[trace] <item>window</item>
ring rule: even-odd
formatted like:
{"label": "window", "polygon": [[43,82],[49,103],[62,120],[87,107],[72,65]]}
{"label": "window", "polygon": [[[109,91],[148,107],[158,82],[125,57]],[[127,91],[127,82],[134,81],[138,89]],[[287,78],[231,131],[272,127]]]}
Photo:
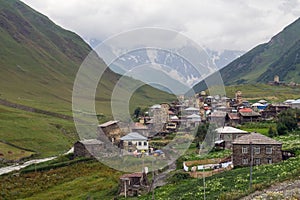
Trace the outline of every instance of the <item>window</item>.
{"label": "window", "polygon": [[267,162],[268,164],[272,164],[272,158],[267,158]]}
{"label": "window", "polygon": [[147,146],[147,142],[144,142],[144,146]]}
{"label": "window", "polygon": [[245,165],[248,165],[248,158],[243,158],[242,162],[244,166]]}
{"label": "window", "polygon": [[242,147],[242,153],[244,154],[248,153],[248,147]]}
{"label": "window", "polygon": [[138,146],[141,146],[142,144],[142,142],[138,142]]}
{"label": "window", "polygon": [[272,154],[272,147],[266,147],[266,154]]}
{"label": "window", "polygon": [[132,146],[132,142],[130,140],[128,143],[128,146]]}
{"label": "window", "polygon": [[260,165],[260,160],[261,159],[257,158],[255,160],[255,165]]}
{"label": "window", "polygon": [[254,153],[256,154],[260,154],[260,147],[254,147]]}

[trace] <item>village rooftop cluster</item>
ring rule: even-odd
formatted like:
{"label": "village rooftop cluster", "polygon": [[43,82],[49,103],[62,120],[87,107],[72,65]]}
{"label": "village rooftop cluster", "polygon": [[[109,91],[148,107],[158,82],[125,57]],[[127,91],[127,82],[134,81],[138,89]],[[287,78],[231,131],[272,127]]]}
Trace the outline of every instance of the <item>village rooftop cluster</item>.
{"label": "village rooftop cluster", "polygon": [[[282,150],[282,143],[259,133],[241,130],[235,127],[246,122],[258,122],[271,119],[276,118],[278,114],[290,108],[300,108],[300,99],[294,100],[290,99],[280,103],[269,103],[263,99],[255,103],[251,103],[243,99],[241,91],[236,91],[234,98],[208,95],[203,91],[193,97],[187,99],[183,96],[178,96],[178,102],[157,104],[152,106],[145,112],[137,115],[134,123],[128,124],[118,121],[109,121],[98,126],[99,138],[79,141],[74,144],[74,156],[93,157],[93,151],[101,151],[106,148],[106,142],[108,141],[121,149],[129,155],[136,157],[154,156],[164,158],[166,157],[163,147],[155,145],[157,140],[167,138],[171,135],[181,134],[184,138],[191,134],[191,129],[197,132],[197,128],[201,125],[209,123],[213,125],[216,134],[213,137],[214,143],[214,149],[230,149],[232,153],[230,157],[208,164],[200,164],[196,165],[188,162],[183,162],[183,169],[188,172],[195,173],[193,177],[198,177],[197,171],[206,170],[216,170],[209,175],[238,167],[277,163],[294,155],[293,154]],[[126,192],[130,193],[131,183],[136,182],[141,179],[145,180],[145,171],[121,176],[122,185],[126,185]],[[101,134],[105,136],[109,140],[102,140]],[[199,152],[201,156],[201,144]]]}

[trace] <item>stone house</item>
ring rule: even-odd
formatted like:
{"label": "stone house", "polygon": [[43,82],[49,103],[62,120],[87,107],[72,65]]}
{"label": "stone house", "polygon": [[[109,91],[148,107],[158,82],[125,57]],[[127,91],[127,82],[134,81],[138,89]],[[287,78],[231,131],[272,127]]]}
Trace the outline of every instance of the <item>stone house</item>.
{"label": "stone house", "polygon": [[195,127],[199,126],[199,125],[201,121],[201,116],[197,114],[192,114],[186,117],[187,124],[185,124],[189,127],[191,127],[195,128]]}
{"label": "stone house", "polygon": [[228,126],[224,126],[224,127],[217,128],[216,130],[219,136],[219,140],[221,141],[222,139],[225,143],[225,148],[230,149],[232,148],[232,143],[236,138],[249,134],[247,131],[242,130]]}
{"label": "stone house", "polygon": [[132,132],[120,138],[120,146],[121,148],[126,150],[129,152],[133,152],[137,150],[137,152],[148,152],[149,146],[148,142],[148,138],[143,136],[140,134],[136,132]]}
{"label": "stone house", "polygon": [[142,191],[149,188],[149,181],[148,181],[146,173],[137,172],[135,173],[129,174],[125,174],[120,177],[120,185],[119,194],[125,196],[125,197],[130,196],[137,196]]}
{"label": "stone house", "polygon": [[139,123],[134,123],[130,128],[131,132],[135,132],[139,133],[143,136],[148,137],[150,136],[150,131],[148,127],[143,124]]}
{"label": "stone house", "polygon": [[240,118],[238,113],[237,112],[235,113],[228,113],[226,114],[226,118],[225,120],[227,125],[234,127],[238,125],[239,123],[240,125]]}
{"label": "stone house", "polygon": [[262,117],[265,118],[276,118],[279,113],[292,107],[291,106],[290,104],[276,103],[274,104],[269,104],[266,108],[266,109],[262,111]]}
{"label": "stone house", "polygon": [[199,114],[200,111],[199,108],[191,107],[187,107],[189,108],[184,109],[184,114],[186,115]]}
{"label": "stone house", "polygon": [[253,165],[270,164],[280,162],[282,159],[282,143],[258,133],[252,131],[252,133],[242,136],[234,140],[232,144],[233,146],[233,153],[232,157],[234,166],[250,166],[252,160]]}
{"label": "stone house", "polygon": [[215,111],[211,113],[209,117],[209,119],[210,123],[218,125],[216,126],[219,127],[224,126],[225,122],[226,114],[228,113],[221,111]]}
{"label": "stone house", "polygon": [[78,141],[74,144],[74,156],[77,157],[94,157],[100,154],[101,152],[105,147],[104,143],[102,141],[95,139],[90,139],[86,140]]}
{"label": "stone house", "polygon": [[252,110],[251,108],[243,108],[238,111],[240,119],[240,123],[249,122],[257,122],[261,120],[261,114]]}
{"label": "stone house", "polygon": [[[149,116],[151,117],[151,126],[147,126],[151,129],[150,132],[157,132],[162,131],[163,128],[168,119],[168,110],[166,104],[163,104],[163,106],[158,104],[155,104],[149,108]],[[148,125],[150,122],[149,120],[147,123]]]}
{"label": "stone house", "polygon": [[101,124],[98,127],[98,133],[101,139],[102,137],[103,139],[103,134],[114,144],[118,144],[120,140],[120,136],[121,138],[124,134],[124,133],[119,126],[119,121],[108,121],[108,122]]}

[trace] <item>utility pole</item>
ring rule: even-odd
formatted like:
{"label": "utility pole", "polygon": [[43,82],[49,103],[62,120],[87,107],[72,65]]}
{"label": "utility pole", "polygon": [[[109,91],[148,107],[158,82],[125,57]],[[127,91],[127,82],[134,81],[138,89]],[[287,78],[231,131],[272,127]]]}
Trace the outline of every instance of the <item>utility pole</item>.
{"label": "utility pole", "polygon": [[155,200],[154,191],[155,176],[154,169],[154,165],[153,164],[154,160],[152,160],[152,180],[153,178],[152,183],[152,200]]}
{"label": "utility pole", "polygon": [[205,172],[204,167],[203,165],[203,180],[204,194],[204,200],[206,200],[206,190],[205,177],[204,170]]}
{"label": "utility pole", "polygon": [[253,166],[253,146],[251,141],[250,144],[250,151],[251,155],[250,164],[250,173],[249,188],[251,192],[252,186],[252,172],[253,168],[252,170]]}

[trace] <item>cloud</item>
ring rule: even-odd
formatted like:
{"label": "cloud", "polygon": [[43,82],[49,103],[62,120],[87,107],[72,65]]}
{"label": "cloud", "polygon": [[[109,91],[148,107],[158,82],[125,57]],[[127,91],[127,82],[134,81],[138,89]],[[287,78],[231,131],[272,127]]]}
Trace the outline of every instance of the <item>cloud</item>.
{"label": "cloud", "polygon": [[250,0],[241,1],[237,0],[228,1],[226,0],[182,0],[178,1],[168,0],[155,1],[143,0],[126,0],[120,1],[98,0],[70,0],[66,1],[50,0],[22,0],[26,3],[42,13],[48,16],[57,23],[67,29],[73,30],[86,40],[95,38],[100,41],[120,32],[136,28],[145,27],[158,27],[176,30],[188,36],[197,42],[212,49],[225,49],[248,50],[260,43],[267,42],[270,38],[281,30],[286,26],[296,20],[300,13],[300,4],[299,0],[276,0],[272,1]]}

